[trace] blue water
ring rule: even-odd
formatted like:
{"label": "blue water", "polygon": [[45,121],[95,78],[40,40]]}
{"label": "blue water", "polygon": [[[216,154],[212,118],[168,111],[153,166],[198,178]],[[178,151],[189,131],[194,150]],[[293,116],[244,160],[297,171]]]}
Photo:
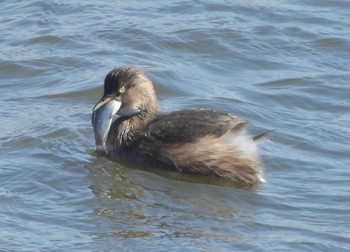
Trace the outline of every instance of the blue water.
{"label": "blue water", "polygon": [[[350,135],[350,2],[346,0],[328,1],[253,1],[131,1],[123,3],[116,1],[87,1],[69,0],[34,1],[4,0],[0,12],[0,111],[1,119],[0,144],[0,251],[168,251],[350,251],[350,189],[349,185],[350,171],[349,151]],[[194,107],[207,107],[235,114],[250,122],[250,133],[274,129],[270,142],[264,143],[261,148],[267,182],[253,191],[230,187],[217,183],[208,183],[200,178],[159,170],[148,171],[121,165],[95,154],[94,137],[90,120],[92,107],[101,96],[104,77],[112,68],[126,64],[136,66],[146,73],[155,85],[160,101],[160,111]]]}

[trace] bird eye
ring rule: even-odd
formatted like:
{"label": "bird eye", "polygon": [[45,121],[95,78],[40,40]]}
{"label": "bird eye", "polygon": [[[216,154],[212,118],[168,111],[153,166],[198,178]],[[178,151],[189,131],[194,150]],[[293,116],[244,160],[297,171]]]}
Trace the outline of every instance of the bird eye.
{"label": "bird eye", "polygon": [[124,86],[119,89],[119,93],[121,93],[121,94],[125,92],[125,87]]}

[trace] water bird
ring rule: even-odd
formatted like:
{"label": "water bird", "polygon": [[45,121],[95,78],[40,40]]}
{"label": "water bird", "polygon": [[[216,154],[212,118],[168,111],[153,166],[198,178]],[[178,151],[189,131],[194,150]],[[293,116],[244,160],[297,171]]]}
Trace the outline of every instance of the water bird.
{"label": "water bird", "polygon": [[251,137],[246,132],[247,122],[232,114],[221,112],[206,108],[198,108],[181,110],[165,113],[158,113],[158,99],[151,80],[143,72],[132,66],[123,66],[111,70],[104,79],[104,93],[102,97],[93,108],[92,121],[96,145],[96,151],[116,160],[131,162],[142,165],[146,165],[175,170],[187,173],[216,176],[226,178],[234,182],[251,185],[265,181],[260,163],[257,146],[258,142],[266,136],[267,132]]}

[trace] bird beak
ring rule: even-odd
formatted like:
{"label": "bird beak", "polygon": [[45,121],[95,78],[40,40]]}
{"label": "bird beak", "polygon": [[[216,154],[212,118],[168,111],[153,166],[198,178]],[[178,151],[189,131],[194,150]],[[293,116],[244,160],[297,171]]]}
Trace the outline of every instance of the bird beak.
{"label": "bird beak", "polygon": [[102,97],[95,105],[93,109],[93,113],[94,112],[109,102],[115,99],[115,97],[111,96],[105,96],[107,97]]}
{"label": "bird beak", "polygon": [[94,131],[97,150],[103,152],[107,153],[106,145],[108,133],[117,113],[121,106],[121,102],[115,99],[117,98],[110,96],[106,96],[108,97],[104,97],[94,106],[92,116],[92,123]]}

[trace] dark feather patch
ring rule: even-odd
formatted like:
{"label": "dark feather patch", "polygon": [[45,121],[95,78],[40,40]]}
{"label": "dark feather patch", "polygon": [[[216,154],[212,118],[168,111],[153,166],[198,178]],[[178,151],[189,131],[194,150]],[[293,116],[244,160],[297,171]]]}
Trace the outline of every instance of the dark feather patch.
{"label": "dark feather patch", "polygon": [[209,135],[219,137],[232,130],[241,130],[246,124],[242,119],[227,113],[223,113],[208,109],[191,109],[187,110],[177,111],[160,115],[152,122],[145,133],[146,138],[154,138],[158,140],[163,140],[167,143],[178,143],[195,141],[197,139]]}
{"label": "dark feather patch", "polygon": [[259,143],[267,139],[270,132],[276,131],[274,129],[273,130],[269,130],[260,134],[257,135],[253,137],[253,141],[257,142],[258,143]]}

